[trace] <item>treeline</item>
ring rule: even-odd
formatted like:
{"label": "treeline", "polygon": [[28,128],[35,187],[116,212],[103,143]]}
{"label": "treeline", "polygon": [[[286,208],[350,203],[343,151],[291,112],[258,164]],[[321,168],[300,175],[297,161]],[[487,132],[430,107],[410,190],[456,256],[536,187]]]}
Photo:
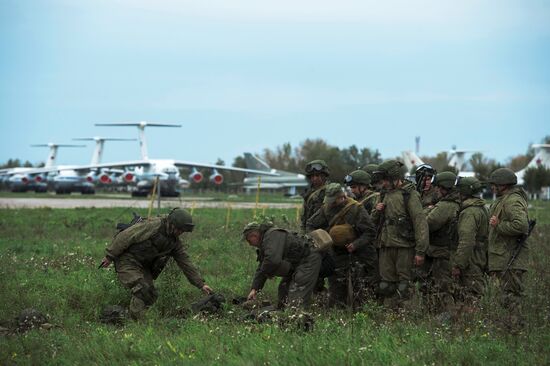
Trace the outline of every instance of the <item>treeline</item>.
{"label": "treeline", "polygon": [[[290,143],[286,143],[274,149],[264,149],[261,158],[273,168],[298,173],[304,173],[305,165],[310,161],[318,159],[324,160],[330,168],[332,181],[341,182],[346,174],[354,170],[362,168],[368,164],[375,163],[379,163],[383,160],[378,150],[373,150],[366,147],[360,148],[354,145],[342,149],[332,145],[321,139],[307,139],[298,146],[293,148]],[[240,156],[235,159],[233,166],[245,167],[244,157]]]}

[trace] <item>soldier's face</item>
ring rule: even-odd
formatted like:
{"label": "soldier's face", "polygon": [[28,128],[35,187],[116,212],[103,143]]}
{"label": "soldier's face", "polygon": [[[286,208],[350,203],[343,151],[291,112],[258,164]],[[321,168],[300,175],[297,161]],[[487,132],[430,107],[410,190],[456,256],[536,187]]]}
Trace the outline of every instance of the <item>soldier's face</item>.
{"label": "soldier's face", "polygon": [[261,237],[260,232],[255,230],[256,231],[252,231],[246,235],[246,241],[252,246],[257,247],[259,246]]}
{"label": "soldier's face", "polygon": [[362,185],[356,185],[352,184],[350,187],[350,189],[353,194],[356,198],[361,198],[366,190],[367,187],[366,187]]}
{"label": "soldier's face", "polygon": [[331,206],[334,207],[338,207],[344,205],[346,201],[346,197],[344,193],[343,193],[337,197],[332,203]]}
{"label": "soldier's face", "polygon": [[326,179],[324,174],[316,173],[315,173],[311,175],[310,174],[309,178],[311,185],[315,188],[319,187],[324,184],[325,180]]}
{"label": "soldier's face", "polygon": [[431,188],[432,182],[432,176],[428,176],[424,178],[424,190],[429,190]]}

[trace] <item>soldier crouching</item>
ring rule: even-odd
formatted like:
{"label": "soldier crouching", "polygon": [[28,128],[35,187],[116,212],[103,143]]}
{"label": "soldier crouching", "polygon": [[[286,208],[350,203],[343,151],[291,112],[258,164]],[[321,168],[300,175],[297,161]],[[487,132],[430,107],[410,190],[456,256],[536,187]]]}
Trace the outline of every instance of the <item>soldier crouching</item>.
{"label": "soldier crouching", "polygon": [[171,256],[174,259],[191,284],[208,294],[213,291],[204,281],[197,270],[193,265],[179,237],[183,232],[191,232],[194,227],[191,216],[188,212],[182,209],[174,209],[169,215],[150,219],[140,222],[118,233],[106,250],[106,256],[102,259],[101,267],[106,268],[114,261],[117,277],[124,287],[131,289],[132,295],[129,308],[130,316],[134,319],[141,318],[146,309],[156,302],[158,295],[154,282]]}
{"label": "soldier crouching", "polygon": [[250,292],[247,300],[255,300],[258,292],[263,288],[267,279],[276,276],[282,278],[278,288],[278,308],[282,308],[286,305],[292,307],[309,307],[312,292],[317,282],[321,263],[321,255],[314,248],[311,241],[308,237],[279,228],[275,227],[271,224],[260,224],[256,222],[251,222],[243,229],[243,238],[252,246],[257,248],[259,264],[253,279]]}

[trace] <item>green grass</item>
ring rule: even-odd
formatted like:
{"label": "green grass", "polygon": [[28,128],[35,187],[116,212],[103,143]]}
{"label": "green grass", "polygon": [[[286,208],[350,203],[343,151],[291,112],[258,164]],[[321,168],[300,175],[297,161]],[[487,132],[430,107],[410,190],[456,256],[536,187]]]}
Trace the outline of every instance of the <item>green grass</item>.
{"label": "green grass", "polygon": [[[0,210],[0,326],[12,327],[16,316],[24,308],[33,307],[47,313],[54,328],[50,330],[35,329],[28,332],[0,336],[0,364],[110,364],[167,364],[272,365],[305,364],[338,365],[385,364],[514,365],[518,364],[541,365],[550,363],[550,297],[550,250],[546,239],[550,233],[550,205],[545,203],[532,204],[531,215],[540,221],[532,239],[531,270],[528,274],[525,309],[528,326],[517,335],[500,328],[498,307],[487,297],[482,311],[449,325],[442,325],[419,307],[397,314],[371,303],[358,313],[314,309],[315,327],[312,332],[304,333],[290,325],[249,323],[242,320],[243,311],[229,303],[218,316],[194,316],[185,311],[188,305],[203,295],[190,284],[172,262],[156,282],[160,297],[141,322],[129,322],[120,328],[98,322],[99,313],[104,306],[114,304],[129,305],[129,292],[118,285],[113,270],[97,270],[105,247],[111,241],[116,222],[128,222],[132,209],[72,209]],[[247,293],[256,266],[254,250],[240,240],[239,231],[252,216],[252,210],[232,210],[229,228],[225,228],[226,210],[198,209],[194,213],[197,229],[184,238],[191,256],[211,286],[229,299]],[[265,214],[275,216],[281,225],[296,227],[295,210],[268,209]],[[263,294],[265,298],[275,300],[277,281],[271,280]]]}

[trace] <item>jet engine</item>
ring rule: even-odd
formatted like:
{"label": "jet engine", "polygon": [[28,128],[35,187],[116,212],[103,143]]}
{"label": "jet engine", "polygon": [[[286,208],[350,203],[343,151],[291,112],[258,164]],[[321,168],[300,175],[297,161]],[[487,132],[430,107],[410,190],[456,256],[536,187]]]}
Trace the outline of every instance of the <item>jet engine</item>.
{"label": "jet engine", "polygon": [[189,179],[193,181],[193,182],[197,184],[201,182],[203,179],[203,174],[195,169],[197,168],[192,168],[191,172],[189,175]]}
{"label": "jet engine", "polygon": [[209,180],[211,182],[215,184],[216,185],[220,185],[222,184],[224,179],[222,175],[215,169],[214,168],[212,175],[210,175]]}

